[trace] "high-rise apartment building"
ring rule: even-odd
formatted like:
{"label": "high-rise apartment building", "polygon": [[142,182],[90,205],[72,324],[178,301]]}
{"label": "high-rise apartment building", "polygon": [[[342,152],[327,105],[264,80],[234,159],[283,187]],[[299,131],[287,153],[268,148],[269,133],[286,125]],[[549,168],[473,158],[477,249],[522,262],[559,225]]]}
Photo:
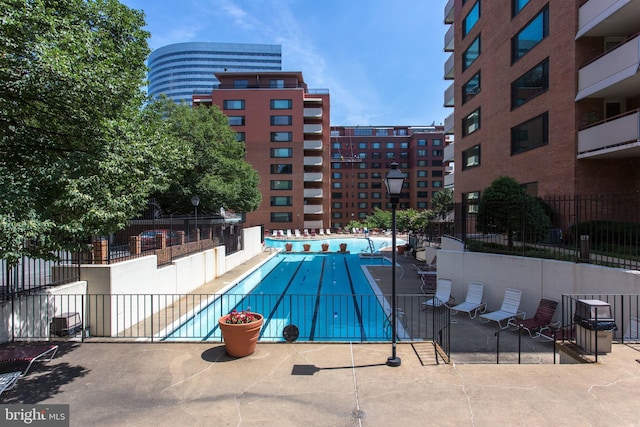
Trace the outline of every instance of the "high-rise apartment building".
{"label": "high-rise apartment building", "polygon": [[371,214],[376,207],[385,210],[391,209],[383,180],[391,163],[397,162],[400,169],[406,176],[398,207],[400,209],[431,209],[430,202],[432,195],[444,189],[443,164],[444,136],[442,126],[357,126],[353,127],[331,126],[331,226],[335,229],[345,227],[352,220],[361,221]]}
{"label": "high-rise apartment building", "polygon": [[259,173],[262,202],[258,210],[246,214],[245,226],[263,225],[270,230],[317,230],[330,227],[330,99],[328,90],[309,90],[301,72],[238,72],[234,73],[215,73],[220,83],[218,88],[203,95],[193,95],[193,105],[217,105],[227,117],[239,140],[245,141],[246,159]]}
{"label": "high-rise apartment building", "polygon": [[445,132],[455,134],[455,183],[456,201],[467,200],[472,205],[497,176],[508,175],[524,185],[529,193],[540,196],[555,195],[599,194],[640,191],[640,16],[640,0],[587,0],[565,1],[533,0],[450,0],[445,9],[445,23],[451,26],[445,37],[445,51],[453,52],[445,65],[445,78],[454,80],[445,94],[445,105],[454,105],[454,113],[445,120]]}
{"label": "high-rise apartment building", "polygon": [[163,93],[176,102],[183,102],[191,103],[192,95],[200,93],[207,93],[220,83],[213,73],[226,71],[230,72],[245,71],[252,71],[257,73],[265,71],[280,71],[282,66],[281,45],[201,42],[189,42],[168,45],[154,50],[148,58],[148,65],[149,69],[148,78],[149,83],[148,90],[149,94],[155,97]]}

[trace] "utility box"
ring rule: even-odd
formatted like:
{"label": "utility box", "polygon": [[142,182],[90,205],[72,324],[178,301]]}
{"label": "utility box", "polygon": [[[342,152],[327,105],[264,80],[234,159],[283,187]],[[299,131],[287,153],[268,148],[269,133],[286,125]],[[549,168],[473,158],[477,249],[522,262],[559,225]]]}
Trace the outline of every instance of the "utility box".
{"label": "utility box", "polygon": [[80,315],[76,312],[66,312],[68,313],[63,313],[53,318],[50,326],[50,330],[51,334],[62,337],[63,336],[70,336],[74,335],[82,330],[82,325]]}
{"label": "utility box", "polygon": [[586,351],[594,354],[599,353],[610,353],[613,335],[613,331],[617,330],[617,326],[609,303],[599,300],[578,300],[574,314],[574,322],[576,322],[576,344],[581,347]]}

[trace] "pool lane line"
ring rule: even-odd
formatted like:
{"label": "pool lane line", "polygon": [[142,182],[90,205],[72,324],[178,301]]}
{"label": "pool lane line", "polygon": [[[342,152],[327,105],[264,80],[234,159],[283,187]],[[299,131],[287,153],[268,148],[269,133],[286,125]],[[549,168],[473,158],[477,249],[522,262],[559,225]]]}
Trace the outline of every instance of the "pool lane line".
{"label": "pool lane line", "polygon": [[[236,310],[244,303],[244,301],[252,295],[253,289],[258,286],[259,286],[261,282],[267,279],[271,275],[275,273],[280,265],[286,260],[284,258],[276,264],[260,281],[251,291],[251,292],[247,294],[233,307],[231,311]],[[204,341],[209,339],[219,327],[217,321],[214,326],[202,339]],[[221,300],[228,292],[228,291],[219,296],[222,305]],[[198,314],[206,310],[205,306]],[[298,269],[302,266],[302,262],[300,262]],[[211,303],[212,305],[217,299],[213,301]],[[291,277],[295,277],[295,274]],[[235,294],[229,294],[232,295],[237,295]],[[222,316],[226,314],[221,314]]]}
{"label": "pool lane line", "polygon": [[354,304],[354,308],[356,312],[356,315],[360,325],[361,335],[361,341],[366,341],[366,332],[363,324],[361,311],[358,303],[349,267],[347,261],[347,257],[344,257],[344,261],[347,274]]}
{"label": "pool lane line", "polygon": [[322,265],[318,285],[315,304],[313,314],[310,332],[309,341],[314,341],[315,331],[318,314],[321,295],[322,282],[324,274],[324,270],[327,258],[323,257]]}
{"label": "pool lane line", "polygon": [[269,314],[265,319],[262,329],[261,328],[259,339],[262,338],[265,331],[273,316],[276,314],[278,306],[280,305],[288,290],[294,281],[298,273],[305,261],[304,258],[299,264],[291,278],[277,300]]}

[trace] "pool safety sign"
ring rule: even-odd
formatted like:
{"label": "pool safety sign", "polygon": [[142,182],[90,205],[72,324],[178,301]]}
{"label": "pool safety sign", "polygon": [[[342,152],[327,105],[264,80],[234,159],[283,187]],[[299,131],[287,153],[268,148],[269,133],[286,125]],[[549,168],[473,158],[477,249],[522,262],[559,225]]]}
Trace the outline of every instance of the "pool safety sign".
{"label": "pool safety sign", "polygon": [[0,426],[16,426],[67,427],[70,425],[69,420],[69,404],[54,404],[48,405],[38,404],[34,405],[16,404],[10,404],[8,405],[0,405]]}

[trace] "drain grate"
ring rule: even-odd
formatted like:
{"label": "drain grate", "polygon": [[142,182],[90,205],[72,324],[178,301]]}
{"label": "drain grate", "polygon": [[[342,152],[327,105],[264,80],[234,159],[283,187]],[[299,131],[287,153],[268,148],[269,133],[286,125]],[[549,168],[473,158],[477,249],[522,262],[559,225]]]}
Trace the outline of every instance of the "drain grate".
{"label": "drain grate", "polygon": [[364,411],[363,411],[359,409],[354,409],[352,412],[352,417],[357,419],[361,419],[364,418]]}

